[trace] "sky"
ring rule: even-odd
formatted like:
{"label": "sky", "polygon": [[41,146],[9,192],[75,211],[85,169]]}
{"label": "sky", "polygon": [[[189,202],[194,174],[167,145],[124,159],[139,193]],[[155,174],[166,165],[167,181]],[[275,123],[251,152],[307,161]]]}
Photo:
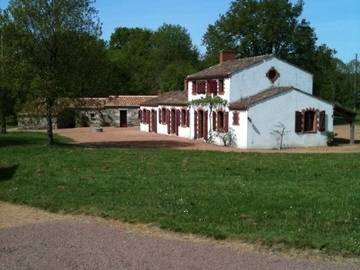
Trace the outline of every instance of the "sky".
{"label": "sky", "polygon": [[[103,24],[103,38],[107,41],[116,27],[144,27],[155,30],[164,23],[179,24],[185,27],[189,32],[195,45],[199,48],[200,52],[204,53],[205,49],[202,45],[202,38],[207,29],[208,25],[214,23],[220,15],[226,13],[232,0],[126,0],[97,0],[95,5],[99,12],[100,19]],[[346,62],[354,58],[356,53],[360,53],[360,0],[305,0],[305,5],[302,17],[309,21],[315,29],[318,39],[318,44],[324,43],[337,51],[337,57]],[[8,0],[0,0],[0,7],[3,8],[7,5]]]}

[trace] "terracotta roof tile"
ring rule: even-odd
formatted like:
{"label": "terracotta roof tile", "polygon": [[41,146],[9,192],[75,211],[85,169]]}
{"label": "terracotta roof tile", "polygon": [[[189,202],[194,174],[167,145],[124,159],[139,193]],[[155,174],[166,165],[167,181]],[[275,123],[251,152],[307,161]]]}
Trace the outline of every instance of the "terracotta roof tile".
{"label": "terracotta roof tile", "polygon": [[286,93],[294,89],[293,87],[274,87],[267,89],[255,95],[244,98],[230,104],[230,109],[233,110],[246,110],[253,105],[266,100],[283,93]]}
{"label": "terracotta roof tile", "polygon": [[203,79],[218,78],[222,78],[227,77],[236,72],[240,70],[251,66],[273,57],[273,55],[263,55],[259,56],[231,60],[227,61],[221,64],[218,64],[196,73],[188,76],[187,78],[188,80],[195,79]]}
{"label": "terracotta roof tile", "polygon": [[143,106],[149,106],[168,105],[179,105],[184,106],[188,104],[188,101],[187,92],[186,92],[182,90],[178,91],[173,91],[167,92],[155,98],[149,100],[140,104]]}
{"label": "terracotta roof tile", "polygon": [[105,106],[106,107],[140,107],[140,104],[156,97],[158,96],[110,96],[107,100]]}

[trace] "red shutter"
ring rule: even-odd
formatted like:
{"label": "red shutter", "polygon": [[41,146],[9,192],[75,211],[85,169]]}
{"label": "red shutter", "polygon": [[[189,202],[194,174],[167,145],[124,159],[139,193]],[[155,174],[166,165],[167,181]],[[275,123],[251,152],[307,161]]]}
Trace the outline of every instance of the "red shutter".
{"label": "red shutter", "polygon": [[239,125],[239,112],[233,112],[233,125]]}
{"label": "red shutter", "polygon": [[204,114],[204,120],[203,118],[204,125],[204,129],[203,127],[204,131],[203,131],[204,133],[204,139],[207,140],[208,140],[208,111],[205,111]]}
{"label": "red shutter", "polygon": [[224,112],[224,131],[227,132],[229,131],[229,114],[228,112]]}
{"label": "red shutter", "polygon": [[326,113],[325,111],[321,111],[319,114],[319,130],[320,132],[324,132],[326,129],[325,125],[326,123]]}
{"label": "red shutter", "polygon": [[147,110],[147,123],[150,124],[150,110]]}
{"label": "red shutter", "polygon": [[217,124],[216,126],[217,122],[216,124],[217,116],[216,118],[217,114],[214,110],[212,117],[213,115],[213,130],[216,131],[217,129]]}
{"label": "red shutter", "polygon": [[219,80],[219,94],[224,94],[224,80]]}
{"label": "red shutter", "polygon": [[206,92],[206,81],[197,81],[196,90],[197,88],[197,93],[200,94],[205,94]]}
{"label": "red shutter", "polygon": [[197,87],[195,86],[197,86],[196,81],[192,81],[192,94],[195,95],[196,95],[197,91]]}
{"label": "red shutter", "polygon": [[194,139],[197,139],[198,135],[198,115],[197,111],[194,111]]}
{"label": "red shutter", "polygon": [[303,113],[298,111],[296,111],[295,114],[295,132],[297,133],[301,133],[303,130]]}
{"label": "red shutter", "polygon": [[186,126],[189,127],[190,127],[190,110],[187,110],[186,121]]}
{"label": "red shutter", "polygon": [[162,111],[159,107],[158,111],[159,117],[159,121],[161,124],[162,115]]}
{"label": "red shutter", "polygon": [[169,134],[171,133],[170,118],[171,112],[170,110],[166,110],[166,121],[168,133]]}

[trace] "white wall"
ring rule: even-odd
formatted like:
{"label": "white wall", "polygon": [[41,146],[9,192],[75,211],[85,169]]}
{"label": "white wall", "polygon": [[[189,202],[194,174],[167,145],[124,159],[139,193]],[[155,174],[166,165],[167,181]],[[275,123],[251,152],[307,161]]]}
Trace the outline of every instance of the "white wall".
{"label": "white wall", "polygon": [[[310,94],[313,94],[313,75],[302,70],[294,66],[276,58],[272,58],[261,63],[240,71],[232,75],[230,89],[230,102],[234,102],[242,98],[257,94],[258,93],[273,86],[292,86]],[[280,73],[280,77],[273,83],[267,78],[266,74],[273,66]]]}
{"label": "white wall", "polygon": [[300,147],[321,146],[325,146],[327,141],[326,132],[309,133],[301,134],[295,132],[295,112],[308,108],[314,108],[320,111],[326,111],[326,131],[333,131],[333,106],[316,98],[295,90],[278,96],[256,105],[248,110],[248,117],[252,120],[251,124],[248,120],[247,141],[247,148],[276,148],[279,146],[278,139],[279,137],[272,134],[271,133],[278,128],[275,126],[281,123],[286,127],[287,134],[285,135],[284,144],[287,147]]}

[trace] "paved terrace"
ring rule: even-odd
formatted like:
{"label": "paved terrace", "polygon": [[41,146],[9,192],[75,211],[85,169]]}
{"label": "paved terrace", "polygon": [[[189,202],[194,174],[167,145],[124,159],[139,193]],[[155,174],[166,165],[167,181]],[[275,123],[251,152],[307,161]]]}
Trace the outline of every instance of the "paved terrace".
{"label": "paved terrace", "polygon": [[279,151],[279,150],[258,149],[256,150],[245,150],[208,144],[202,141],[197,141],[171,136],[152,133],[140,132],[138,127],[126,128],[104,128],[104,132],[96,132],[90,128],[64,129],[56,130],[57,134],[70,138],[77,144],[86,144],[91,146],[106,147],[131,148],[167,148],[187,150],[201,150],[220,151],[227,152],[231,151],[238,152],[262,152],[275,153],[279,152],[300,153],[327,153],[350,152],[360,152],[360,128],[357,128],[356,137],[358,144],[352,145],[345,144],[350,135],[349,127],[345,126],[337,126],[335,130],[340,140],[345,143],[335,147],[332,147],[292,148]]}

